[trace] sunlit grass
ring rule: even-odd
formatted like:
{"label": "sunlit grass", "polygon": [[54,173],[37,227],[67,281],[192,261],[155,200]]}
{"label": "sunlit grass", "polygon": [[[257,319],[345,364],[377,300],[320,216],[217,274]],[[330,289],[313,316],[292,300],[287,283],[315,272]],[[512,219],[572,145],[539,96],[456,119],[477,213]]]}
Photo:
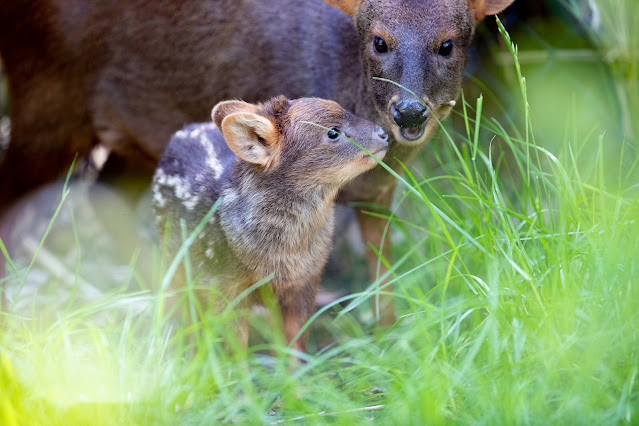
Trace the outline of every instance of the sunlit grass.
{"label": "sunlit grass", "polygon": [[[393,281],[401,321],[389,330],[378,331],[361,319],[377,291],[375,284],[347,298],[342,307],[320,313],[310,325],[311,332],[331,338],[313,337],[306,364],[289,373],[289,353],[281,333],[261,313],[246,313],[255,332],[248,353],[240,352],[233,329],[234,313],[218,317],[200,313],[192,295],[196,282],[182,296],[184,322],[170,317],[170,291],[112,292],[80,307],[72,307],[52,317],[39,318],[37,305],[31,311],[6,313],[0,341],[0,424],[208,424],[218,422],[269,423],[298,418],[308,423],[377,421],[392,424],[426,424],[444,422],[501,424],[524,423],[633,424],[639,416],[639,290],[636,284],[639,268],[639,191],[636,148],[615,133],[581,128],[578,116],[565,122],[562,138],[551,147],[537,142],[534,109],[528,115],[526,76],[514,68],[520,90],[511,101],[518,105],[519,121],[505,124],[481,113],[482,100],[466,99],[458,110],[464,123],[458,131],[448,128],[424,153],[430,159],[408,166],[398,191],[393,216]],[[157,261],[159,283],[171,265]]]}

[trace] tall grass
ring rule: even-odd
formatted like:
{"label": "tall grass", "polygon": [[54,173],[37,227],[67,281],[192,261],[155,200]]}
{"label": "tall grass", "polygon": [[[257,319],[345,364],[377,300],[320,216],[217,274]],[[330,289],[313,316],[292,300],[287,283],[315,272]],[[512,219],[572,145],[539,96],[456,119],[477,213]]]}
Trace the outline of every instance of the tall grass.
{"label": "tall grass", "polygon": [[[259,313],[245,312],[257,335],[247,353],[239,350],[232,328],[234,313],[219,318],[198,311],[192,295],[198,284],[194,278],[183,295],[167,292],[111,293],[86,304],[65,310],[52,319],[39,319],[37,306],[28,313],[5,314],[0,344],[0,424],[208,424],[216,422],[269,423],[285,421],[357,423],[372,420],[387,424],[471,423],[568,423],[573,424],[636,423],[639,415],[639,290],[635,282],[639,272],[639,205],[636,152],[622,149],[614,163],[625,166],[609,169],[608,144],[624,145],[602,133],[589,133],[568,121],[562,142],[553,151],[536,144],[535,123],[528,111],[526,80],[515,60],[519,91],[516,100],[523,125],[512,128],[481,114],[481,100],[465,99],[460,109],[463,125],[460,132],[446,127],[427,153],[433,160],[407,169],[399,188],[392,218],[394,254],[391,277],[401,319],[390,330],[375,330],[362,319],[378,289],[375,283],[314,317],[310,325],[312,339],[306,364],[289,373],[288,349],[280,332]],[[186,321],[176,322],[170,318],[169,296],[180,297]],[[158,282],[168,265],[158,265]],[[508,47],[516,59],[516,49],[504,35]],[[594,167],[583,165],[595,158]]]}

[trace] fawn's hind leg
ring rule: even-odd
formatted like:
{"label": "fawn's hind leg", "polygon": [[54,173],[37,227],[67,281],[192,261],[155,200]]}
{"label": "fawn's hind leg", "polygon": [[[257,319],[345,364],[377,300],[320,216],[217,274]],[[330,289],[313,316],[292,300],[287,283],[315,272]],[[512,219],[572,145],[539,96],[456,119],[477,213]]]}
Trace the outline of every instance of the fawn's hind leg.
{"label": "fawn's hind leg", "polygon": [[294,340],[305,323],[313,313],[315,297],[319,283],[319,277],[315,277],[309,284],[303,285],[295,284],[279,287],[275,287],[275,294],[279,303],[287,341],[292,348],[301,352],[306,352],[306,348],[307,332],[304,333],[295,340]]}

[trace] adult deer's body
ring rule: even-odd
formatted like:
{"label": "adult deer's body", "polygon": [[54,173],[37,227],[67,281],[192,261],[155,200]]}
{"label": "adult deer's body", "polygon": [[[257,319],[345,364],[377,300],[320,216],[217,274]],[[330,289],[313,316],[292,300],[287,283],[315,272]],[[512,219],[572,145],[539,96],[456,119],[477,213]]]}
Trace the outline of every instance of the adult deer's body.
{"label": "adult deer's body", "polygon": [[[12,139],[0,166],[0,212],[22,195],[65,172],[76,153],[85,155],[100,142],[131,168],[151,172],[171,134],[186,123],[206,120],[212,105],[221,100],[232,98],[255,102],[282,94],[290,98],[313,96],[335,100],[345,108],[384,127],[392,138],[385,161],[399,171],[395,157],[405,163],[411,159],[432,134],[438,120],[446,116],[460,91],[464,61],[464,48],[470,43],[476,21],[505,8],[513,0],[324,0],[296,0],[125,1],[105,0],[86,2],[79,0],[0,0],[0,51],[8,75],[12,100]],[[344,188],[339,200],[374,202],[389,206],[395,182],[387,172],[377,166]],[[360,213],[359,218],[365,240],[380,245],[383,222]],[[393,320],[392,301],[383,297],[383,321]],[[377,76],[398,82],[420,96],[419,100],[394,85],[372,78]],[[377,259],[370,251],[369,264]]]}

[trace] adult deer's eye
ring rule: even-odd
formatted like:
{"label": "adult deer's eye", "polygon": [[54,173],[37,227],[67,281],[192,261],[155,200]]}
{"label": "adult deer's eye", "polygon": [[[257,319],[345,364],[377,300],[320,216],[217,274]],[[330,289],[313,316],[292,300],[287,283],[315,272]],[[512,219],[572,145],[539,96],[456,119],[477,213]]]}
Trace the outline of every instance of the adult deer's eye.
{"label": "adult deer's eye", "polygon": [[374,49],[379,53],[385,53],[388,51],[388,47],[384,39],[378,36],[374,36],[373,41]]}
{"label": "adult deer's eye", "polygon": [[448,56],[452,53],[454,44],[453,40],[449,39],[442,43],[439,49],[438,54],[442,56]]}
{"label": "adult deer's eye", "polygon": [[334,140],[338,139],[340,137],[339,130],[335,126],[328,131],[327,135],[329,139]]}

